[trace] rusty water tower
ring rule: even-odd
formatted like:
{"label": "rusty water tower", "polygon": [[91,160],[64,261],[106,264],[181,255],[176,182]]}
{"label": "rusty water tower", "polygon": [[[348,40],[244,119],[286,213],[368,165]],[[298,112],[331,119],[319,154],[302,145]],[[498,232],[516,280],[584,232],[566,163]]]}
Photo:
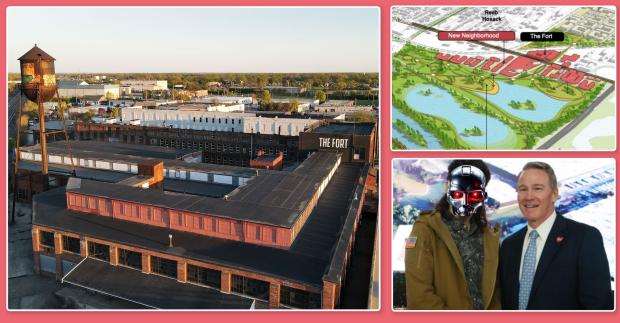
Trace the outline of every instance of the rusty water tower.
{"label": "rusty water tower", "polygon": [[35,46],[19,58],[21,75],[21,91],[29,100],[37,104],[40,130],[40,136],[42,171],[43,175],[48,175],[47,145],[46,140],[44,103],[48,101],[53,97],[57,90],[55,75],[54,58],[42,50],[35,44]]}
{"label": "rusty water tower", "polygon": [[23,94],[30,100],[36,103],[43,103],[49,101],[55,94],[57,89],[55,73],[54,58],[42,50],[36,45],[21,57],[19,57],[21,74],[21,86]]}
{"label": "rusty water tower", "polygon": [[56,132],[64,132],[65,137],[73,171],[72,171],[75,176],[75,168],[69,139],[64,120],[64,113],[60,113],[60,117],[62,122],[62,131],[55,131],[50,133],[46,131],[44,103],[50,101],[55,95],[59,108],[61,104],[56,81],[54,58],[41,49],[36,45],[17,60],[20,60],[21,82],[21,93],[19,99],[19,110],[17,118],[16,149],[13,183],[13,209],[11,222],[14,222],[15,204],[17,193],[17,187],[18,167],[20,151],[19,148],[20,144],[21,118],[23,107],[22,96],[37,104],[38,110],[39,125],[41,152],[42,177],[45,189],[47,189],[49,182],[48,174],[47,135]]}

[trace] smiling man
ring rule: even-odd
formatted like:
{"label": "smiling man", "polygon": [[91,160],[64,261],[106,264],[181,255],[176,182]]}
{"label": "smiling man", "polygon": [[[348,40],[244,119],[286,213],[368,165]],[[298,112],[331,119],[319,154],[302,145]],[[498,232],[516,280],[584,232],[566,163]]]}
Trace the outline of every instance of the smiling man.
{"label": "smiling man", "polygon": [[554,171],[548,164],[541,162],[530,162],[525,165],[519,175],[517,187],[519,207],[528,225],[504,240],[501,246],[499,275],[501,283],[502,307],[507,310],[608,310],[613,308],[609,266],[600,232],[596,228],[568,219],[555,213],[554,204],[558,196],[558,185]]}

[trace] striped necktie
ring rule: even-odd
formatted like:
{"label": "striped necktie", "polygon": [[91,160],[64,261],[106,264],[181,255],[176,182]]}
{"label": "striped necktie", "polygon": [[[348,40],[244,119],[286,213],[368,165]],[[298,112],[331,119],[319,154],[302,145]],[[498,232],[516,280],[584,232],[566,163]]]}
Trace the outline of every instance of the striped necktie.
{"label": "striped necktie", "polygon": [[527,307],[530,295],[532,285],[536,269],[536,253],[537,239],[540,235],[534,230],[529,233],[529,243],[523,259],[522,266],[520,282],[519,287],[519,310],[525,310]]}

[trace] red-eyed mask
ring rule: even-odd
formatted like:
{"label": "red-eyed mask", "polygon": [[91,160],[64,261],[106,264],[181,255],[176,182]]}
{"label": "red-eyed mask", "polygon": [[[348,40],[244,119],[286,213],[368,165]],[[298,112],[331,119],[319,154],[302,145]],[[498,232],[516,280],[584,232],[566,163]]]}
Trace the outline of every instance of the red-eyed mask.
{"label": "red-eyed mask", "polygon": [[453,170],[449,175],[449,185],[447,195],[448,201],[452,207],[454,212],[460,216],[470,216],[477,212],[480,207],[484,207],[484,202],[487,197],[486,189],[486,179],[484,173],[477,167],[469,165],[461,165]]}

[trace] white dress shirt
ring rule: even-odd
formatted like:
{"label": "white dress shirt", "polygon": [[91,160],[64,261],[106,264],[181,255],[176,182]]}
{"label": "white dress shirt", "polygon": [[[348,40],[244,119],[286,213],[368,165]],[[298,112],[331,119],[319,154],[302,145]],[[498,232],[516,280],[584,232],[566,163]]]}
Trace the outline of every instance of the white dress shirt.
{"label": "white dress shirt", "polygon": [[538,234],[538,237],[536,241],[536,269],[538,268],[538,264],[541,257],[544,246],[549,235],[556,218],[555,210],[548,218],[535,229],[528,224],[524,242],[522,250],[521,259],[521,264],[519,272],[519,279],[521,279],[522,267],[523,262],[525,254],[529,244],[530,240],[529,236],[532,231],[536,230]]}

